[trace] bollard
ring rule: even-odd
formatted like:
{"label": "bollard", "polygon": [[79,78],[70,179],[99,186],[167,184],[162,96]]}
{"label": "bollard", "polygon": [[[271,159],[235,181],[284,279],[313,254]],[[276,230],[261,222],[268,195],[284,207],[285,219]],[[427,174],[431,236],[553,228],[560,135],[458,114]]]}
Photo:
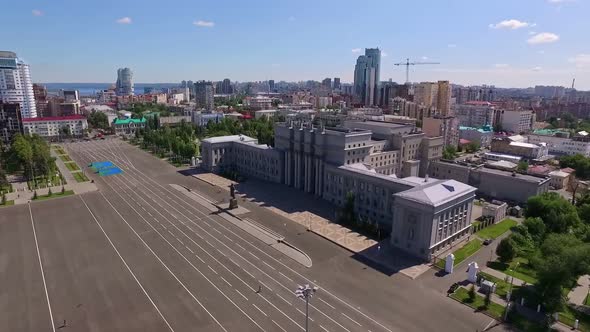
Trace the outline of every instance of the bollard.
{"label": "bollard", "polygon": [[521,304],[520,302],[521,306],[524,306],[525,301],[524,297],[522,298],[521,299]]}
{"label": "bollard", "polygon": [[540,312],[541,306],[539,303],[537,307],[537,312],[539,313]]}
{"label": "bollard", "polygon": [[579,321],[580,320],[576,319],[574,325],[574,329],[578,329],[579,325]]}
{"label": "bollard", "polygon": [[556,312],[554,313],[554,317],[556,321],[559,321],[559,314],[560,313]]}

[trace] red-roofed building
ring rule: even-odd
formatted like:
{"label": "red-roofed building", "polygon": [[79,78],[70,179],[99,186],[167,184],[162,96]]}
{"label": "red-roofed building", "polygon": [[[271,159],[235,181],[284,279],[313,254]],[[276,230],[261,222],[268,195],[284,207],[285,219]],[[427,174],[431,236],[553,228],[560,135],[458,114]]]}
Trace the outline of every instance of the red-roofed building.
{"label": "red-roofed building", "polygon": [[71,137],[81,137],[85,135],[88,128],[88,125],[86,117],[79,115],[72,115],[70,116],[52,117],[28,118],[22,119],[24,133],[30,135],[37,134],[40,136],[51,140],[60,138]]}

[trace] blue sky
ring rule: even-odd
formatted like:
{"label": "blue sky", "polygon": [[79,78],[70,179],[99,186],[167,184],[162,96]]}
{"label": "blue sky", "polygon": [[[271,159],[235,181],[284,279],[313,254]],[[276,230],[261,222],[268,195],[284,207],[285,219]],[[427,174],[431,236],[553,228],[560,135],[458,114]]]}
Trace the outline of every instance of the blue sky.
{"label": "blue sky", "polygon": [[20,0],[3,4],[3,24],[11,28],[0,29],[1,48],[13,51],[30,63],[34,82],[114,82],[117,67],[132,67],[137,82],[176,82],[182,80],[218,80],[226,77],[238,81],[271,79],[288,81],[341,77],[343,81],[351,82],[356,58],[365,47],[379,47],[383,52],[381,78],[404,82],[404,70],[392,64],[408,58],[417,61],[438,61],[441,65],[417,66],[411,70],[411,81],[447,79],[454,83],[523,87],[539,84],[570,85],[574,76],[579,89],[590,89],[590,0],[457,0],[401,1],[297,0],[208,1],[186,0],[158,1]]}

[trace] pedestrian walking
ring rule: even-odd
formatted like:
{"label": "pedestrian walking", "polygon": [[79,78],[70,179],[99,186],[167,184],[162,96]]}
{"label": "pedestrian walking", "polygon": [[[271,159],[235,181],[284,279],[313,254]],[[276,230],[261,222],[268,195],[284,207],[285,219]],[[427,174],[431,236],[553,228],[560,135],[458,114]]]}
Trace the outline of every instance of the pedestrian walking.
{"label": "pedestrian walking", "polygon": [[257,294],[261,293],[262,287],[261,289],[261,285],[258,285],[258,290],[256,292]]}

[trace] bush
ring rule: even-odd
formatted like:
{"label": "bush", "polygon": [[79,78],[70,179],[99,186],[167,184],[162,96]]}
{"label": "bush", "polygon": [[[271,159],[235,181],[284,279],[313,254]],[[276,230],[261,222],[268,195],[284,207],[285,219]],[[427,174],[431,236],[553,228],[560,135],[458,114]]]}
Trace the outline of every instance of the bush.
{"label": "bush", "polygon": [[65,192],[65,188],[66,187],[62,186],[61,192],[62,196]]}

